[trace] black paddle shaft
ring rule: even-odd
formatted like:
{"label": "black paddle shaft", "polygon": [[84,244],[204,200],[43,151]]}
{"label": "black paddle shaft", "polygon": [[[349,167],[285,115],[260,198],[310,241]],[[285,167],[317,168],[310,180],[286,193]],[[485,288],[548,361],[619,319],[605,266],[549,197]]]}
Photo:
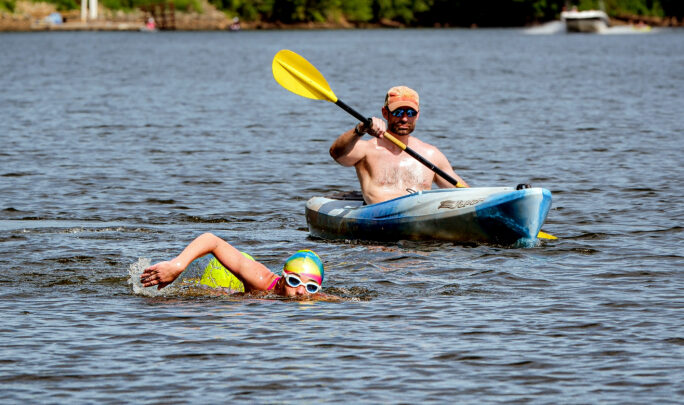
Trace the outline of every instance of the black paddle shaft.
{"label": "black paddle shaft", "polygon": [[[452,177],[426,159],[410,148],[405,145],[404,151],[434,172],[455,186],[459,186],[457,180]],[[364,117],[355,110],[340,100],[339,99],[334,103],[362,122],[368,127],[372,127],[372,119]]]}
{"label": "black paddle shaft", "polygon": [[340,100],[339,99],[334,103],[356,118],[360,121],[364,123],[368,127],[372,126],[372,120],[373,119],[364,117],[359,113],[355,110]]}

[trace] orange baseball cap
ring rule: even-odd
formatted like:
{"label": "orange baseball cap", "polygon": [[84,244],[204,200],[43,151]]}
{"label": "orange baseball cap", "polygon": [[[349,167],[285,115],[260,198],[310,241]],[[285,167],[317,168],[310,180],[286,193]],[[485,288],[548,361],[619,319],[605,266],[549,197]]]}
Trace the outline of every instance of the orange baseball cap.
{"label": "orange baseball cap", "polygon": [[393,111],[400,107],[410,107],[419,112],[419,97],[417,91],[405,86],[396,86],[389,89],[386,95],[384,106]]}

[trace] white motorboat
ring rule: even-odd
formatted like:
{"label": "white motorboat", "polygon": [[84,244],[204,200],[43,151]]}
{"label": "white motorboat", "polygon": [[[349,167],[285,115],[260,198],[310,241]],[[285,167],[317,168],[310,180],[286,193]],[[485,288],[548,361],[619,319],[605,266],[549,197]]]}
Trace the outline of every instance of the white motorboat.
{"label": "white motorboat", "polygon": [[598,33],[604,32],[610,25],[610,19],[604,11],[598,10],[592,10],[578,11],[574,9],[573,10],[561,12],[561,19],[565,24],[567,32]]}

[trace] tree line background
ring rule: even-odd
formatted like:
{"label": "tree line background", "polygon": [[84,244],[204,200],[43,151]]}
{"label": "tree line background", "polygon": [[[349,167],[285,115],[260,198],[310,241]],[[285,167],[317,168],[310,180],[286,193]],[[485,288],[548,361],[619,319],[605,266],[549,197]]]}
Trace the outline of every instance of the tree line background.
{"label": "tree line background", "polygon": [[[578,6],[580,10],[602,8],[612,17],[629,16],[676,17],[680,22],[684,16],[684,0],[476,0],[207,0],[231,17],[236,16],[244,21],[291,24],[315,22],[320,23],[345,21],[358,24],[399,24],[410,27],[455,26],[459,27],[475,25],[485,27],[523,26],[532,23],[556,20],[564,7]],[[202,11],[200,0],[99,0],[103,6],[112,10],[129,10],[158,2],[173,2],[177,10]],[[73,10],[80,8],[80,0],[43,0],[57,5],[58,10]],[[0,10],[13,11],[17,0],[0,0]]]}
{"label": "tree line background", "polygon": [[578,6],[579,10],[603,8],[611,16],[635,15],[659,17],[676,17],[681,20],[684,15],[684,0],[580,0],[576,1],[560,0],[209,0],[221,9],[227,10],[249,21],[261,21],[290,23],[338,21],[341,17],[350,22],[363,23],[378,23],[384,21],[393,21],[408,26],[468,26],[475,25],[485,27],[521,26],[532,23],[556,20],[564,7]]}

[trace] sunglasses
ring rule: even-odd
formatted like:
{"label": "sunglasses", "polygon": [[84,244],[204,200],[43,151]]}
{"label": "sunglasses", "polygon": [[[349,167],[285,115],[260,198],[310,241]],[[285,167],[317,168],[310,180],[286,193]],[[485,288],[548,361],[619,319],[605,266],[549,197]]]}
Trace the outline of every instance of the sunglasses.
{"label": "sunglasses", "polygon": [[392,116],[398,117],[402,117],[405,113],[409,118],[414,117],[419,113],[415,110],[411,108],[399,108],[392,111],[390,112]]}
{"label": "sunglasses", "polygon": [[288,273],[284,275],[287,285],[293,288],[295,288],[303,284],[304,284],[307,292],[313,294],[319,291],[321,287],[320,285],[312,281],[306,282],[308,283],[303,283],[301,279],[295,274]]}

